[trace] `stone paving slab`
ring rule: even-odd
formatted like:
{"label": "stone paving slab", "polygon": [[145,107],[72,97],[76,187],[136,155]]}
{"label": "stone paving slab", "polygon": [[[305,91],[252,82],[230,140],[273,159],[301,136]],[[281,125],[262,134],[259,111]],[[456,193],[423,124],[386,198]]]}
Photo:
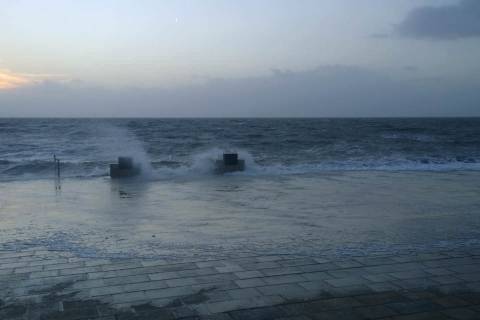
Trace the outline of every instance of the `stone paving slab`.
{"label": "stone paving slab", "polygon": [[272,255],[262,256],[240,255],[236,258],[212,260],[193,259],[178,261],[163,259],[114,259],[77,257],[71,253],[36,248],[18,252],[8,251],[0,252],[0,319],[94,319],[98,320],[141,319],[217,319],[221,320],[276,319],[304,320],[325,319],[480,319],[480,250],[468,250],[414,254],[354,257],[350,259],[334,259],[326,257],[306,257],[290,255]]}

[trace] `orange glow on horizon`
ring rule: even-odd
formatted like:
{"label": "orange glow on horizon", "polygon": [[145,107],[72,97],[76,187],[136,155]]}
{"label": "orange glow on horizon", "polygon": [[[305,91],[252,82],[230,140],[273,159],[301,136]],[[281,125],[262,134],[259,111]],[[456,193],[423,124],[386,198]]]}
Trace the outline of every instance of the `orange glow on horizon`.
{"label": "orange glow on horizon", "polygon": [[20,75],[12,73],[8,71],[2,70],[0,70],[0,90],[14,89],[23,86],[30,84],[32,80],[25,76]]}

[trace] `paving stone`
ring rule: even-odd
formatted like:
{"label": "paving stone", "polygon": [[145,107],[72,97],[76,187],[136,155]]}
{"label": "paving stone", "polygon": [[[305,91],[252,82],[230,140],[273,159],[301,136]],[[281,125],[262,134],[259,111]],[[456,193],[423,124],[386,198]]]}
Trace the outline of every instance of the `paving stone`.
{"label": "paving stone", "polygon": [[198,283],[196,279],[194,278],[176,278],[178,279],[174,279],[164,280],[169,287],[179,287],[184,286],[197,284]]}
{"label": "paving stone", "polygon": [[446,296],[444,297],[439,297],[432,299],[433,302],[440,305],[441,306],[447,308],[460,307],[467,306],[470,304],[467,302],[457,297],[453,296]]}
{"label": "paving stone", "polygon": [[325,263],[323,264],[318,264],[310,265],[298,266],[298,270],[299,269],[303,272],[315,272],[333,270],[335,270],[339,267],[337,267],[332,263]]}
{"label": "paving stone", "polygon": [[346,260],[342,261],[335,261],[334,264],[340,268],[348,268],[361,267],[365,266],[363,264],[357,261],[353,260]]}
{"label": "paving stone", "polygon": [[78,281],[73,284],[73,288],[76,289],[87,289],[92,288],[105,286],[103,279],[95,279],[97,280],[92,280]]}
{"label": "paving stone", "polygon": [[301,286],[307,290],[312,292],[318,295],[329,296],[328,291],[332,289],[330,285],[326,284],[324,281],[318,280],[320,281],[312,281],[297,283]]}
{"label": "paving stone", "polygon": [[[284,260],[285,257],[283,256],[274,255],[270,255],[268,256],[263,256],[257,257],[254,259],[258,262],[266,262],[273,261]],[[287,258],[288,260],[288,255]]]}
{"label": "paving stone", "polygon": [[305,295],[311,296],[311,292],[309,292],[304,288],[301,286],[297,284],[281,284],[277,285],[272,285],[260,287],[255,288],[265,295],[281,295],[286,297],[290,297],[295,296],[295,297]]}
{"label": "paving stone", "polygon": [[178,276],[180,278],[187,277],[191,277],[207,275],[212,275],[220,273],[212,267],[206,267],[208,268],[203,268],[193,269],[183,270],[175,272]]}
{"label": "paving stone", "polygon": [[408,263],[398,263],[394,264],[380,265],[364,267],[364,270],[368,272],[369,273],[388,273],[403,272],[411,270],[421,270],[423,267],[423,265],[419,263],[410,262]]}
{"label": "paving stone", "polygon": [[129,262],[117,263],[115,263],[100,265],[100,267],[102,271],[106,271],[121,270],[139,268],[144,266],[139,262],[135,261],[130,262],[129,260]]}
{"label": "paving stone", "polygon": [[354,298],[350,297],[344,297],[340,298],[332,298],[319,300],[306,303],[306,307],[311,313],[315,313],[323,311],[342,309],[349,309],[362,306],[360,302]]}
{"label": "paving stone", "polygon": [[294,283],[303,282],[307,280],[309,280],[299,275],[282,275],[278,276],[264,277],[263,280],[268,284],[279,284]]}
{"label": "paving stone", "polygon": [[278,268],[281,266],[276,262],[272,261],[268,261],[266,262],[257,262],[245,264],[241,264],[244,270],[258,270],[270,268]]}
{"label": "paving stone", "polygon": [[366,257],[362,258],[360,257],[358,258],[354,258],[354,260],[365,266],[374,266],[383,265],[394,264],[399,263],[390,257]]}
{"label": "paving stone", "polygon": [[103,287],[93,288],[88,291],[89,295],[89,296],[94,297],[98,296],[109,295],[118,294],[124,292],[124,290],[123,286],[119,285],[115,286],[107,286]]}
{"label": "paving stone", "polygon": [[179,278],[181,276],[177,273],[179,272],[170,271],[172,272],[166,272],[150,274],[148,275],[151,280],[162,280]]}
{"label": "paving stone", "polygon": [[141,282],[137,283],[125,284],[123,287],[125,292],[139,291],[146,290],[150,290],[167,288],[168,287],[165,281],[150,281],[146,282]]}
{"label": "paving stone", "polygon": [[473,292],[480,293],[480,280],[479,282],[467,283],[466,286]]}
{"label": "paving stone", "polygon": [[398,302],[386,304],[386,306],[401,314],[409,314],[425,312],[437,311],[443,307],[431,301],[427,300],[420,301]]}
{"label": "paving stone", "polygon": [[254,270],[252,271],[247,271],[235,272],[234,274],[240,279],[245,279],[252,278],[263,277],[262,273],[260,271]]}
{"label": "paving stone", "polygon": [[465,292],[465,293],[458,294],[458,297],[474,305],[480,305],[480,293]]}
{"label": "paving stone", "polygon": [[183,307],[176,308],[172,309],[171,313],[172,312],[175,319],[184,319],[190,317],[194,318],[197,314],[192,308],[183,306]]}
{"label": "paving stone", "polygon": [[396,316],[387,319],[392,320],[451,320],[451,318],[445,315],[440,312],[420,312],[422,313],[417,313],[413,314]]}
{"label": "paving stone", "polygon": [[86,267],[96,266],[100,266],[104,265],[112,263],[111,262],[111,260],[107,259],[89,259],[84,262]]}
{"label": "paving stone", "polygon": [[148,290],[144,292],[146,298],[151,299],[160,299],[174,297],[193,295],[199,292],[195,290],[190,286],[186,286],[184,287],[179,287],[160,289],[152,290]]}
{"label": "paving stone", "polygon": [[46,270],[59,270],[80,268],[85,266],[85,263],[83,262],[77,262],[75,263],[66,263],[54,264],[44,265],[43,269]]}
{"label": "paving stone", "polygon": [[302,273],[301,276],[306,279],[311,281],[320,280],[332,279],[333,278],[329,273],[325,272],[313,272],[309,273]]}
{"label": "paving stone", "polygon": [[30,276],[28,276],[32,279],[36,278],[53,277],[57,276],[59,274],[59,270],[51,270],[47,271],[43,271],[35,272],[30,273]]}
{"label": "paving stone", "polygon": [[427,269],[422,269],[426,272],[432,275],[437,276],[441,276],[454,274],[454,272],[444,268],[425,268]]}
{"label": "paving stone", "polygon": [[402,288],[403,289],[422,289],[434,287],[438,285],[438,283],[437,283],[432,280],[428,278],[419,278],[417,279],[410,279],[394,281],[392,283]]}
{"label": "paving stone", "polygon": [[15,268],[14,271],[15,274],[21,273],[25,273],[38,272],[43,270],[43,267],[41,266],[32,266],[30,267],[23,267]]}
{"label": "paving stone", "polygon": [[282,275],[293,274],[302,273],[302,272],[298,267],[292,266],[290,267],[286,267],[274,268],[264,269],[261,271],[263,275],[268,276]]}
{"label": "paving stone", "polygon": [[362,319],[379,319],[397,315],[397,313],[391,309],[387,307],[380,305],[375,306],[359,307],[354,309],[354,312],[360,315]]}
{"label": "paving stone", "polygon": [[333,277],[331,278],[343,278],[356,277],[360,277],[368,273],[362,268],[349,268],[349,269],[329,270],[327,273]]}
{"label": "paving stone", "polygon": [[238,320],[262,320],[277,319],[284,316],[283,312],[280,308],[274,307],[267,307],[263,308],[258,308],[243,310],[239,310],[230,312],[229,314],[233,319]]}
{"label": "paving stone", "polygon": [[427,289],[425,290],[420,290],[404,291],[400,292],[400,294],[408,299],[413,300],[430,300],[432,301],[442,296],[443,295],[435,290],[431,290]]}
{"label": "paving stone", "polygon": [[389,292],[377,293],[362,295],[355,296],[355,299],[362,303],[364,305],[380,305],[389,303],[400,302],[405,302],[409,300],[404,296],[397,292],[393,292],[391,291]]}
{"label": "paving stone", "polygon": [[454,276],[444,275],[446,276],[439,276],[431,277],[430,279],[440,284],[451,284],[464,282],[465,281]]}
{"label": "paving stone", "polygon": [[14,269],[0,269],[0,276],[5,275],[9,275],[13,274]]}
{"label": "paving stone", "polygon": [[480,319],[480,313],[472,309],[468,308],[457,308],[453,309],[443,310],[442,312],[450,317],[454,319],[463,320],[476,320]]}
{"label": "paving stone", "polygon": [[265,286],[267,283],[261,278],[250,278],[252,279],[247,279],[235,280],[234,282],[241,288],[254,287]]}
{"label": "paving stone", "polygon": [[434,287],[435,290],[443,294],[456,294],[456,295],[464,293],[469,293],[473,290],[469,289],[466,284],[462,283],[454,283],[456,284],[440,285]]}
{"label": "paving stone", "polygon": [[108,278],[104,279],[105,284],[108,285],[120,285],[133,283],[144,282],[148,281],[151,279],[146,275],[133,275],[135,276],[118,277],[112,278]]}
{"label": "paving stone", "polygon": [[206,303],[207,310],[211,313],[220,313],[227,312],[235,310],[248,309],[265,306],[270,306],[282,303],[284,300],[280,297],[275,296],[273,297],[267,297],[251,299],[233,300],[229,300],[220,302]]}
{"label": "paving stone", "polygon": [[219,281],[221,282],[206,283],[190,286],[195,290],[207,289],[226,290],[236,289],[241,288],[233,281]]}
{"label": "paving stone", "polygon": [[325,280],[327,283],[335,287],[339,287],[350,286],[359,285],[363,284],[370,283],[368,280],[361,277],[347,277],[349,278],[329,279]]}
{"label": "paving stone", "polygon": [[217,260],[213,260],[215,261],[209,261],[197,262],[195,263],[198,268],[213,267],[221,267],[225,266],[224,262]]}
{"label": "paving stone", "polygon": [[237,265],[228,265],[224,266],[220,266],[214,267],[214,269],[221,273],[238,272],[243,271],[245,270],[241,267]]}
{"label": "paving stone", "polygon": [[132,303],[138,301],[149,299],[150,297],[147,298],[147,295],[142,291],[138,292],[124,293],[116,294],[112,295],[112,302],[115,303],[123,303],[127,302]]}
{"label": "paving stone", "polygon": [[230,300],[234,299],[228,294],[228,292],[230,290],[238,290],[236,289],[232,289],[226,290],[220,291],[216,289],[210,290],[207,288],[205,289],[207,289],[204,294],[208,300],[206,301],[211,302],[216,302]]}
{"label": "paving stone", "polygon": [[361,276],[371,282],[378,283],[391,281],[396,279],[395,278],[387,274],[365,274]]}
{"label": "paving stone", "polygon": [[[202,320],[233,320],[229,314],[225,313],[218,313],[220,314],[205,315],[200,318]],[[200,320],[197,318],[193,318],[195,319],[190,319],[193,320]]]}
{"label": "paving stone", "polygon": [[328,292],[330,294],[335,297],[342,297],[355,296],[360,295],[369,294],[373,292],[370,288],[365,285],[358,285],[354,286],[340,287],[336,288],[332,287]]}
{"label": "paving stone", "polygon": [[476,306],[472,306],[471,309],[476,310],[474,311],[480,312],[480,305],[474,305]]}
{"label": "paving stone", "polygon": [[284,317],[282,316],[278,318],[275,318],[275,320],[312,320],[311,318],[304,315],[298,315],[300,316]]}
{"label": "paving stone", "polygon": [[470,264],[466,265],[464,264],[454,265],[450,265],[448,268],[448,269],[457,273],[470,273],[474,274],[479,272],[477,271],[480,270],[480,264],[478,263],[474,264]]}
{"label": "paving stone", "polygon": [[225,281],[235,280],[238,278],[233,274],[213,274],[215,275],[211,275],[194,277],[195,281],[200,284],[203,283],[211,283]]}
{"label": "paving stone", "polygon": [[160,272],[179,271],[187,270],[198,269],[198,267],[195,263],[189,262],[185,263],[178,263],[159,266],[145,267],[141,269],[143,269],[150,273]]}
{"label": "paving stone", "polygon": [[284,267],[293,266],[310,265],[314,264],[318,264],[318,262],[311,258],[302,258],[300,259],[293,259],[278,261],[279,264]]}
{"label": "paving stone", "polygon": [[409,279],[420,278],[429,276],[431,275],[422,270],[407,270],[409,271],[405,271],[390,273],[387,275],[394,277],[394,278],[403,280],[404,279]]}
{"label": "paving stone", "polygon": [[60,275],[68,275],[81,274],[85,274],[93,272],[97,272],[101,270],[101,268],[97,266],[93,266],[95,267],[85,267],[75,268],[61,269],[60,271]]}
{"label": "paving stone", "polygon": [[319,257],[313,259],[317,262],[317,263],[322,264],[331,262],[331,260],[324,258],[317,258]]}
{"label": "paving stone", "polygon": [[28,262],[12,262],[10,263],[6,263],[0,264],[0,270],[4,269],[8,269],[21,268],[31,266]]}
{"label": "paving stone", "polygon": [[388,282],[383,282],[379,283],[367,284],[367,287],[371,289],[372,291],[377,292],[378,292],[399,291],[403,289],[398,286],[393,284],[394,283]]}
{"label": "paving stone", "polygon": [[476,270],[478,271],[476,273],[462,274],[455,274],[455,278],[456,277],[465,281],[473,282],[480,281],[480,271]]}
{"label": "paving stone", "polygon": [[340,310],[328,311],[320,312],[311,316],[312,319],[317,320],[357,320],[362,319],[364,318],[360,315],[356,314],[350,309],[343,309],[345,310]]}
{"label": "paving stone", "polygon": [[228,295],[229,296],[233,299],[248,299],[254,297],[263,295],[260,292],[254,288],[242,288],[240,289],[236,289],[224,291],[223,293]]}

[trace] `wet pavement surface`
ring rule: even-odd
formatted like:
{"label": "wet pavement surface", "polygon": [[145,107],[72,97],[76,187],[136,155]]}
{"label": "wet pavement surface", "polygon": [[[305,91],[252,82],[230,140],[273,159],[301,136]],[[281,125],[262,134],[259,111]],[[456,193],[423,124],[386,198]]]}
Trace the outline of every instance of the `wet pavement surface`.
{"label": "wet pavement surface", "polygon": [[290,255],[239,256],[228,260],[194,259],[171,261],[156,259],[106,259],[77,257],[72,253],[34,248],[29,250],[0,252],[0,319],[211,319],[227,320],[270,319],[312,320],[317,319],[480,319],[480,250],[476,249],[415,254],[362,256],[339,260]]}

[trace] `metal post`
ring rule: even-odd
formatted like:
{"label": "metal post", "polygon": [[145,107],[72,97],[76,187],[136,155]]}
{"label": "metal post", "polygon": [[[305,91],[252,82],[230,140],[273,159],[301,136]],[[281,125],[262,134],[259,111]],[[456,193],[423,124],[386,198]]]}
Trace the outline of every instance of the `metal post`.
{"label": "metal post", "polygon": [[55,169],[57,178],[60,178],[60,161],[56,156],[54,153],[54,157]]}
{"label": "metal post", "polygon": [[56,191],[60,191],[61,190],[60,177],[60,161],[56,156],[54,153],[53,158],[54,158],[55,170],[56,177],[55,182],[55,187]]}

